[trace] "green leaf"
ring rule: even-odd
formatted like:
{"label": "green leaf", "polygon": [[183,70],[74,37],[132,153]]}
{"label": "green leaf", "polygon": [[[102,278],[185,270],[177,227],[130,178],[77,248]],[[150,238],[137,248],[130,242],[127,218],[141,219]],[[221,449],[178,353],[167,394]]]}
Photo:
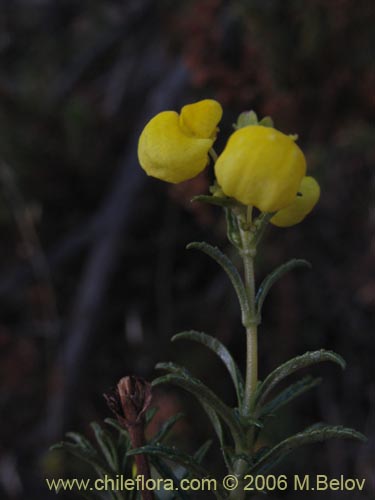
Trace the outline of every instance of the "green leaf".
{"label": "green leaf", "polygon": [[[183,376],[173,373],[157,378],[152,382],[152,386],[158,385],[164,383],[172,383],[186,390],[194,395],[201,403],[205,409],[208,407],[218,415],[226,423],[230,430],[233,438],[236,443],[241,442],[242,436],[242,428],[233,411],[205,385],[196,378]],[[212,418],[211,411],[208,415],[211,420]]]}
{"label": "green leaf", "polygon": [[266,116],[259,121],[259,125],[266,127],[274,128],[274,123],[271,117],[270,116]]}
{"label": "green leaf", "polygon": [[303,259],[291,259],[291,260],[282,265],[277,268],[266,277],[261,284],[256,295],[256,305],[257,313],[259,318],[261,317],[262,307],[265,299],[269,291],[276,281],[280,279],[284,275],[291,270],[298,267],[306,267],[311,268],[311,264],[307,261]]}
{"label": "green leaf", "polygon": [[171,468],[162,460],[156,455],[150,456],[150,461],[154,468],[155,468],[162,478],[167,479],[172,479],[175,489],[173,493],[173,498],[179,498],[182,500],[191,500],[187,493],[183,490],[179,488],[180,480],[176,476]]}
{"label": "green leaf", "polygon": [[244,382],[240,371],[229,351],[219,340],[203,332],[191,331],[182,332],[177,334],[172,337],[172,342],[183,339],[190,340],[198,342],[212,350],[221,360],[226,367],[233,381],[236,391],[239,406],[241,403],[243,398],[244,388]]}
{"label": "green leaf", "polygon": [[129,440],[129,435],[127,430],[121,426],[119,422],[117,420],[110,418],[106,418],[104,421],[106,424],[112,427],[116,430],[118,431],[118,433],[128,440]]}
{"label": "green leaf", "polygon": [[66,442],[68,441],[61,441],[63,442],[57,443],[50,448],[50,450],[54,450],[61,449],[75,456],[79,459],[87,463],[92,466],[96,470],[100,471],[101,473],[111,475],[112,471],[107,467],[107,465],[102,458],[98,455],[97,451],[93,448],[94,451],[84,448],[77,444]]}
{"label": "green leaf", "polygon": [[[149,454],[151,461],[153,456],[160,457],[164,459],[172,461],[184,467],[193,477],[210,478],[214,479],[212,475],[192,456],[173,447],[168,447],[160,445],[156,446],[146,445],[137,449],[132,450],[127,454],[130,456],[138,454]],[[226,494],[220,486],[220,482],[218,482],[218,489],[212,492],[217,498],[221,499],[226,498]]]}
{"label": "green leaf", "polygon": [[198,399],[206,413],[214,429],[219,440],[220,446],[223,447],[224,445],[224,436],[221,422],[216,412],[211,407],[211,406],[206,403],[203,399],[198,397]]}
{"label": "green leaf", "polygon": [[243,319],[249,317],[249,313],[250,309],[246,292],[245,287],[238,271],[229,258],[216,247],[214,247],[204,242],[193,242],[187,245],[187,249],[197,249],[208,255],[218,263],[224,270],[227,274],[236,292],[240,305]]}
{"label": "green leaf", "polygon": [[269,374],[260,386],[257,396],[257,401],[256,406],[260,406],[271,390],[282,380],[288,376],[299,370],[312,365],[326,361],[330,361],[336,363],[343,369],[345,369],[346,364],[343,358],[333,351],[322,350],[307,352],[304,354],[291,359],[277,368]]}
{"label": "green leaf", "polygon": [[148,425],[156,414],[158,410],[159,409],[154,407],[147,410],[145,418],[146,420],[146,425]]}
{"label": "green leaf", "polygon": [[232,244],[232,245],[238,249],[242,248],[242,244],[238,219],[230,208],[224,208],[225,215],[226,219],[227,229],[227,235],[228,239]]}
{"label": "green leaf", "polygon": [[360,433],[352,429],[339,426],[324,425],[324,424],[316,428],[311,428],[286,439],[274,447],[262,456],[258,462],[246,472],[252,473],[263,474],[268,471],[286,457],[291,452],[295,449],[306,444],[321,442],[330,439],[336,438],[357,439],[361,441],[366,441],[366,438]]}
{"label": "green leaf", "polygon": [[207,440],[194,454],[194,459],[200,464],[201,464],[205,457],[212,444],[212,440]]}
{"label": "green leaf", "polygon": [[197,477],[207,477],[210,475],[208,471],[190,455],[174,447],[169,447],[162,445],[145,445],[145,446],[135,449],[129,451],[127,456],[133,456],[138,454],[155,455],[172,461],[181,465],[188,470]]}
{"label": "green leaf", "polygon": [[110,434],[102,428],[98,423],[92,422],[91,425],[95,435],[95,437],[99,445],[101,450],[107,461],[113,471],[118,472],[119,470],[117,451]]}
{"label": "green leaf", "polygon": [[[200,464],[201,464],[206,455],[206,454],[212,443],[212,440],[208,440],[194,453],[193,458]],[[187,470],[185,473],[181,475],[181,478],[187,478],[192,477],[191,473]]]}
{"label": "green leaf", "polygon": [[[102,478],[106,475],[109,477],[113,477],[113,472],[124,472],[126,469],[116,470],[112,455],[108,455],[108,450],[112,448],[112,452],[117,458],[117,453],[116,448],[112,442],[111,436],[102,429],[98,424],[92,423],[91,425],[94,430],[98,443],[106,459],[106,463],[98,452],[86,438],[77,433],[70,432],[66,434],[67,438],[71,439],[73,442],[64,441],[53,446],[51,449],[61,449],[75,456],[80,460],[89,464],[95,471],[98,476]],[[109,497],[115,500],[117,497],[113,492],[109,492]],[[124,450],[124,456],[126,457],[127,446]]]}
{"label": "green leaf", "polygon": [[179,413],[175,415],[174,415],[164,422],[160,429],[155,435],[150,442],[150,444],[154,444],[162,442],[167,436],[177,421],[184,417],[184,413]]}
{"label": "green leaf", "polygon": [[[206,401],[199,394],[195,394],[208,416],[211,422],[218,437],[219,441],[222,446],[223,443],[223,433],[222,429],[221,422],[216,413]],[[162,362],[157,364],[155,368],[158,369],[169,371],[187,379],[193,379],[193,377],[185,368],[170,362],[164,363]],[[199,380],[198,382],[203,385]]]}
{"label": "green leaf", "polygon": [[172,362],[160,362],[155,365],[155,369],[168,371],[175,374],[179,375],[183,377],[188,378],[192,377],[192,375],[186,368],[176,364]]}
{"label": "green leaf", "polygon": [[244,429],[248,429],[251,427],[255,427],[261,430],[264,426],[262,422],[258,419],[251,415],[247,416],[242,415],[237,409],[235,410],[239,420],[244,428]]}
{"label": "green leaf", "polygon": [[230,460],[227,452],[228,446],[226,446],[224,439],[224,433],[222,427],[221,421],[216,412],[200,398],[199,401],[204,409],[219,439],[220,447],[223,457],[225,463],[228,469],[230,468]]}
{"label": "green leaf", "polygon": [[240,114],[237,119],[237,123],[233,124],[233,128],[237,130],[244,127],[251,125],[258,125],[259,121],[258,120],[257,114],[252,110],[248,111],[245,111]]}
{"label": "green leaf", "polygon": [[321,383],[322,379],[320,378],[315,378],[308,376],[291,385],[282,391],[274,398],[262,407],[259,412],[259,418],[264,418],[271,415],[291,401],[305,392]]}
{"label": "green leaf", "polygon": [[254,222],[255,230],[255,232],[253,236],[252,245],[255,247],[257,247],[263,237],[267,227],[270,221],[274,215],[275,213],[266,212],[262,212],[256,219]]}
{"label": "green leaf", "polygon": [[66,437],[70,439],[82,448],[90,451],[93,453],[97,453],[91,442],[82,435],[78,433],[72,432],[68,432],[67,434],[66,432]]}
{"label": "green leaf", "polygon": [[196,195],[198,196],[194,196],[191,200],[192,202],[199,201],[197,202],[202,202],[213,205],[223,207],[232,207],[238,204],[235,200],[231,198],[218,196],[204,195]]}
{"label": "green leaf", "polygon": [[118,433],[117,446],[116,444],[117,455],[121,463],[119,468],[122,473],[124,473],[126,469],[127,465],[127,456],[126,454],[128,450],[131,447],[129,435],[126,429],[121,426],[117,420],[110,418],[105,418],[104,422],[114,428]]}

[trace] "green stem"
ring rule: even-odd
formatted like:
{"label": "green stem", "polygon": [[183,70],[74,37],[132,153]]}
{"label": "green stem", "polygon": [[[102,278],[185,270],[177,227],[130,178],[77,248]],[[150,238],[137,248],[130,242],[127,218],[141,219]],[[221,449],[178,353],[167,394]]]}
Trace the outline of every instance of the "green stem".
{"label": "green stem", "polygon": [[246,369],[245,392],[242,408],[242,412],[244,416],[249,416],[251,408],[251,400],[257,385],[258,375],[257,334],[257,325],[255,299],[255,286],[254,263],[254,258],[256,253],[256,249],[253,242],[253,236],[251,222],[251,212],[248,207],[245,225],[240,226],[240,232],[242,247],[241,254],[243,261],[244,269],[245,285],[249,306],[249,316],[245,318],[244,325],[246,329],[247,349]]}
{"label": "green stem", "polygon": [[243,415],[247,416],[250,414],[252,397],[255,391],[257,385],[258,377],[258,369],[257,328],[256,324],[246,328],[247,344],[246,376],[244,398],[242,410]]}
{"label": "green stem", "polygon": [[[254,235],[252,221],[252,207],[247,207],[246,217],[237,216],[240,230],[241,244],[241,256],[243,260],[245,288],[249,306],[249,311],[247,316],[243,317],[243,323],[246,330],[247,353],[246,360],[246,368],[245,391],[241,411],[244,417],[250,416],[253,396],[256,389],[258,378],[257,326],[255,295],[254,259],[256,252],[256,248],[254,242]],[[248,466],[247,461],[240,459],[235,463],[233,472],[239,480],[239,486],[230,494],[229,498],[235,500],[241,500],[245,498],[244,485],[244,481],[243,477]],[[253,432],[249,432],[243,441],[242,446],[235,452],[248,454],[252,452],[254,435]]]}
{"label": "green stem", "polygon": [[214,148],[212,146],[209,151],[209,155],[210,155],[213,161],[213,163],[217,163],[216,162],[218,158],[218,156]]}

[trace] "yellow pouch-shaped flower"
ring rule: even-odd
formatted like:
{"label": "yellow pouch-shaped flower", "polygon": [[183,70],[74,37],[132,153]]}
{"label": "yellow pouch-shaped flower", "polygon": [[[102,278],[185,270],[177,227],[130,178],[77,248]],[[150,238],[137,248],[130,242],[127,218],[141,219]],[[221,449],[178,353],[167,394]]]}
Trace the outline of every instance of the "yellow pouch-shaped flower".
{"label": "yellow pouch-shaped flower", "polygon": [[297,195],[293,203],[289,206],[279,211],[271,218],[270,222],[276,226],[281,227],[288,227],[299,223],[310,213],[318,201],[320,196],[320,188],[318,182],[312,177],[307,177],[303,178]]}
{"label": "yellow pouch-shaped flower", "polygon": [[219,157],[215,165],[215,171],[218,182],[226,195],[234,198],[246,205],[252,205],[265,212],[275,212],[293,203],[302,179],[306,171],[306,162],[303,153],[292,138],[270,127],[252,125],[241,128],[232,134],[223,152]]}
{"label": "yellow pouch-shaped flower", "polygon": [[182,107],[180,115],[173,111],[165,111],[160,113],[148,122],[140,137],[138,147],[138,156],[140,164],[147,174],[162,180],[173,183],[178,183],[194,177],[204,169],[208,162],[208,153],[216,137],[217,126],[222,116],[222,109],[219,103],[213,100],[205,100]]}

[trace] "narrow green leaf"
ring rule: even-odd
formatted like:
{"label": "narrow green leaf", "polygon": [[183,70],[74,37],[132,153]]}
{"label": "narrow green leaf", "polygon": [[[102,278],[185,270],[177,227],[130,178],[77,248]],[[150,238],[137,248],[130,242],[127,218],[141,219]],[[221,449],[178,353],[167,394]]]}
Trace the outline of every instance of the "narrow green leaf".
{"label": "narrow green leaf", "polygon": [[194,459],[200,464],[201,464],[205,457],[212,444],[212,440],[207,440],[194,454]]}
{"label": "narrow green leaf", "polygon": [[72,454],[82,461],[87,463],[93,467],[96,470],[100,471],[101,473],[110,475],[112,472],[104,461],[98,454],[94,449],[94,452],[81,447],[79,445],[63,441],[64,442],[57,443],[50,448],[52,450],[60,449]]}
{"label": "narrow green leaf", "polygon": [[262,422],[258,419],[253,416],[254,415],[246,416],[242,415],[240,411],[236,409],[237,410],[235,410],[239,420],[244,428],[244,429],[248,429],[251,427],[255,427],[261,430],[264,426]]}
{"label": "narrow green leaf", "polygon": [[119,422],[117,420],[110,418],[106,418],[104,421],[106,424],[112,427],[116,430],[118,431],[118,433],[128,440],[129,440],[129,435],[127,430],[121,426]]}
{"label": "narrow green leaf", "polygon": [[182,500],[190,500],[189,495],[183,490],[179,488],[180,480],[176,476],[171,468],[162,460],[156,455],[150,456],[150,461],[154,468],[155,468],[162,478],[167,479],[172,479],[173,483],[175,489],[173,493],[173,498],[178,498]]}
{"label": "narrow green leaf", "polygon": [[[195,461],[197,461],[197,463],[201,464],[205,457],[208,451],[212,444],[212,440],[208,440],[195,452],[193,456]],[[218,499],[222,499],[227,497],[225,490],[221,487],[219,482],[216,483],[217,487],[217,491],[212,490],[212,492]],[[184,475],[184,478],[193,478],[195,477],[189,471],[188,473]],[[224,457],[225,459],[225,455],[223,452]]]}
{"label": "narrow green leaf", "polygon": [[172,373],[177,374],[183,377],[188,378],[192,377],[191,373],[184,367],[183,367],[172,362],[160,362],[156,364],[155,369],[168,371]]}
{"label": "narrow green leaf", "polygon": [[[212,440],[208,440],[194,453],[193,458],[200,464],[201,464],[206,454],[212,443]],[[181,479],[184,478],[192,478],[191,472],[190,472],[186,470],[184,474],[181,475]]]}
{"label": "narrow green leaf", "polygon": [[206,403],[204,399],[198,397],[198,399],[200,403],[205,411],[214,429],[219,440],[219,441],[221,448],[224,444],[224,436],[221,422],[216,412],[211,407],[211,406]]}
{"label": "narrow green leaf", "polygon": [[266,212],[262,212],[257,218],[254,223],[255,227],[255,232],[254,234],[252,243],[254,247],[257,247],[262,239],[264,235],[269,223],[271,219],[275,213]]}
{"label": "narrow green leaf", "polygon": [[276,281],[278,280],[288,272],[293,269],[299,267],[306,267],[311,268],[311,264],[307,261],[303,259],[293,259],[283,264],[277,268],[266,277],[261,284],[256,295],[256,305],[257,313],[260,319],[263,304],[266,297],[269,291]]}
{"label": "narrow green leaf", "polygon": [[174,447],[169,447],[162,445],[145,445],[145,446],[135,449],[129,451],[127,456],[133,456],[138,454],[155,455],[172,461],[184,467],[197,477],[209,477],[209,472],[203,467],[190,455]]}
{"label": "narrow green leaf", "polygon": [[91,425],[95,435],[95,437],[99,445],[101,450],[107,461],[113,471],[118,472],[119,468],[118,459],[116,448],[113,442],[110,434],[106,431],[98,424],[96,422],[92,422]]}
{"label": "narrow green leaf", "polygon": [[288,438],[284,440],[263,455],[260,459],[248,472],[252,474],[263,474],[276,465],[291,452],[295,449],[304,445],[335,438],[356,439],[362,441],[366,441],[366,438],[360,433],[352,429],[339,426],[323,425],[318,428],[312,429],[311,428]]}
{"label": "narrow green leaf", "polygon": [[308,352],[304,354],[291,359],[277,368],[267,376],[263,383],[260,386],[257,398],[257,406],[261,405],[271,390],[282,380],[288,376],[299,370],[312,365],[326,361],[330,361],[336,363],[343,369],[345,369],[346,364],[343,358],[334,351],[321,350]]}
{"label": "narrow green leaf", "polygon": [[217,414],[203,399],[199,399],[199,401],[206,413],[215,431],[219,441],[221,450],[225,464],[226,464],[228,469],[230,468],[230,463],[227,452],[228,446],[226,446],[224,439],[224,434],[221,421]]}
{"label": "narrow green leaf", "polygon": [[95,449],[89,440],[82,435],[78,433],[72,432],[66,432],[66,437],[70,439],[79,446],[84,449],[89,450],[94,453],[96,453]]}
{"label": "narrow green leaf", "polygon": [[146,416],[146,425],[148,425],[151,421],[158,411],[158,408],[153,407],[148,410],[147,409]]}
{"label": "narrow green leaf", "polygon": [[160,429],[155,435],[150,442],[150,444],[155,444],[159,442],[160,443],[165,439],[177,421],[184,417],[184,413],[179,413],[175,415],[174,415],[164,422]]}
{"label": "narrow green leaf", "polygon": [[[152,383],[153,386],[165,383],[171,383],[179,386],[196,396],[199,401],[203,404],[204,409],[206,409],[207,405],[216,413],[220,416],[230,429],[233,438],[236,443],[241,442],[242,436],[242,428],[234,413],[221,399],[217,397],[215,393],[200,381],[192,377],[187,378],[178,374],[173,373],[155,379]],[[212,415],[208,414],[209,418],[211,419]]]}
{"label": "narrow green leaf", "polygon": [[[221,422],[216,413],[206,401],[200,395],[196,393],[195,395],[201,404],[208,416],[218,437],[219,441],[222,446],[223,443],[223,433],[222,429]],[[182,377],[189,379],[193,379],[193,376],[185,368],[170,362],[162,362],[157,364],[155,368],[158,369],[169,371],[174,374],[180,375]],[[198,382],[203,385],[199,380]]]}
{"label": "narrow green leaf", "polygon": [[320,429],[327,426],[325,425],[328,425],[322,422],[318,422],[314,424],[305,429],[305,431],[310,431]]}
{"label": "narrow green leaf", "polygon": [[110,418],[106,418],[104,421],[105,423],[115,429],[118,433],[117,443],[116,445],[117,455],[121,463],[120,464],[119,470],[124,474],[127,467],[127,450],[131,447],[130,443],[130,439],[127,430],[122,427],[117,420]]}
{"label": "narrow green leaf", "polygon": [[244,382],[240,371],[229,351],[219,340],[202,332],[192,330],[190,331],[182,332],[177,334],[172,337],[172,342],[183,339],[198,342],[212,350],[221,360],[226,367],[233,381],[236,391],[239,406],[241,403],[243,398],[244,388]]}
{"label": "narrow green leaf", "polygon": [[259,418],[264,418],[271,415],[291,401],[310,389],[315,387],[321,382],[322,378],[315,378],[308,376],[291,385],[282,391],[275,397],[261,408],[259,412]]}
{"label": "narrow green leaf", "polygon": [[244,284],[238,271],[229,258],[216,247],[214,247],[204,242],[193,242],[187,245],[187,249],[196,249],[201,251],[209,256],[219,264],[224,270],[228,276],[236,292],[240,305],[243,318],[249,316],[249,312],[250,310],[247,296]]}
{"label": "narrow green leaf", "polygon": [[[175,462],[183,467],[194,477],[209,478],[214,479],[212,475],[192,456],[173,447],[166,447],[160,445],[156,446],[147,445],[131,451],[127,454],[130,456],[143,453],[149,455],[151,460],[153,456],[159,457],[168,460]],[[218,486],[217,490],[211,492],[219,499],[223,499],[227,496],[220,485],[220,482],[217,482]]]}

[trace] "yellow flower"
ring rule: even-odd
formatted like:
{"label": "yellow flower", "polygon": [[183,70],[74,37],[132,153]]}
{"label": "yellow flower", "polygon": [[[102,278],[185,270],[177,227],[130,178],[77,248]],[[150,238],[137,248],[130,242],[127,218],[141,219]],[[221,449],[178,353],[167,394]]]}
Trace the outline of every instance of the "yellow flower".
{"label": "yellow flower", "polygon": [[187,105],[182,108],[180,115],[173,111],[163,111],[150,120],[142,132],[138,143],[138,156],[140,164],[147,174],[162,180],[173,183],[178,183],[194,177],[204,169],[209,161],[208,153],[216,138],[217,126],[222,116],[222,107],[217,101],[207,99],[196,103]]}
{"label": "yellow flower", "polygon": [[296,224],[302,221],[312,210],[318,201],[320,196],[320,187],[316,180],[312,177],[304,177],[299,188],[298,193],[293,203],[289,206],[279,211],[271,218],[270,222],[276,226],[281,227],[288,227]]}
{"label": "yellow flower", "polygon": [[226,195],[234,198],[246,205],[252,205],[265,212],[275,212],[293,203],[302,179],[306,171],[306,162],[303,154],[292,138],[280,132],[273,128],[256,125],[251,125],[239,129],[232,134],[223,152],[219,157],[215,166],[216,177],[223,191]]}

